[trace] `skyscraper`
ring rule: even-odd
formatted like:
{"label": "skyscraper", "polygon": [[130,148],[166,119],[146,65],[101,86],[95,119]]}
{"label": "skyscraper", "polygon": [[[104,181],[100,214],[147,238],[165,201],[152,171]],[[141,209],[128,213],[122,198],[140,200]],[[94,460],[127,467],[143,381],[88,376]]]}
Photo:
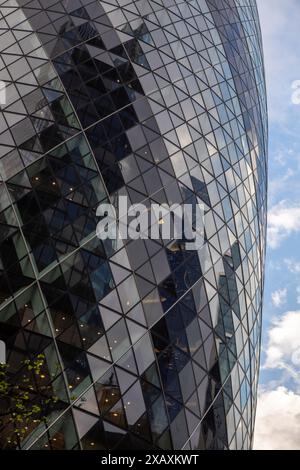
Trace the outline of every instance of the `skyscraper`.
{"label": "skyscraper", "polygon": [[[0,340],[6,344],[10,378],[18,383],[24,373],[24,362],[44,355],[43,376],[28,376],[32,389],[27,400],[38,404],[43,399],[45,383],[58,399],[48,406],[45,419],[30,423],[16,443],[9,440],[11,422],[4,418],[0,431],[1,446],[34,449],[243,449],[251,448],[255,415],[260,344],[266,223],[267,150],[267,112],[261,37],[256,0],[0,0],[0,79],[5,87],[5,99],[1,106],[0,123],[1,227]],[[118,195],[127,196],[131,203],[180,203],[200,201],[205,205],[205,239],[208,256],[203,264],[196,251],[188,251],[176,240],[140,240],[104,242],[96,237],[97,207],[104,202],[115,202]]]}

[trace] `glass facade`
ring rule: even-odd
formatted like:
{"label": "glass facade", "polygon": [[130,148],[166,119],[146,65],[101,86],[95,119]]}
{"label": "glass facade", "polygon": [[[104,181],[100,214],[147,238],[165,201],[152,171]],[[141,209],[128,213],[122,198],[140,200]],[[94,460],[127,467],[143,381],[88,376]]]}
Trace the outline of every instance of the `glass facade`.
{"label": "glass facade", "polygon": [[[24,372],[24,361],[45,355],[43,379],[59,399],[49,409],[45,423],[31,423],[17,446],[23,449],[251,449],[255,414],[260,345],[266,222],[267,148],[267,112],[261,37],[256,0],[0,0],[0,78],[6,85],[6,104],[0,107],[0,271],[0,340],[6,341],[11,378],[17,382]],[[115,202],[118,195],[126,195],[132,203],[180,203],[202,201],[205,205],[205,236],[208,258],[203,264],[197,252],[186,251],[177,240],[141,240],[102,243],[96,236],[96,209],[101,202]],[[41,401],[41,384],[30,376],[32,386],[31,401]],[[11,423],[3,421],[0,433],[0,448],[5,444]]]}

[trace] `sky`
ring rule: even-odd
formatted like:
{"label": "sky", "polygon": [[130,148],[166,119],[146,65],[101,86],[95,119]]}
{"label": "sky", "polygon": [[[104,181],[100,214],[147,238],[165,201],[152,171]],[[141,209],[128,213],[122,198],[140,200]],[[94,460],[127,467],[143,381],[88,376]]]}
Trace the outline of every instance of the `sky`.
{"label": "sky", "polygon": [[254,448],[276,450],[283,449],[300,450],[300,33],[300,0],[257,0],[260,15],[263,38],[268,95],[269,119],[269,198],[268,221],[268,240],[261,364],[260,382]]}

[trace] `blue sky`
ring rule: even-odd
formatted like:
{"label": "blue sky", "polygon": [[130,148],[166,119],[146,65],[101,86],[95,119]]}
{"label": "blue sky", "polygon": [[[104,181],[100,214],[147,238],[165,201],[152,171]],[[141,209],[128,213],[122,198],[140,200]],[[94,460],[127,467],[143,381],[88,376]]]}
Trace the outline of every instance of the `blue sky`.
{"label": "blue sky", "polygon": [[256,427],[255,449],[300,449],[300,131],[300,0],[257,0],[260,13],[264,45],[268,93],[270,141],[269,146],[269,228],[264,313],[262,365]]}

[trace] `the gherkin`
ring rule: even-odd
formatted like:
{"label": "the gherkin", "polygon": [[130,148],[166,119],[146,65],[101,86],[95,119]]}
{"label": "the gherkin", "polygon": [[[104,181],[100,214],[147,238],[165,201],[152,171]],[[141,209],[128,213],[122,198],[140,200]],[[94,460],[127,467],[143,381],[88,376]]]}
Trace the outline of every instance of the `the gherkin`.
{"label": "the gherkin", "polygon": [[[0,79],[6,86],[6,100],[0,111],[0,339],[6,343],[10,375],[18,382],[24,371],[23,361],[45,355],[43,379],[60,399],[48,409],[47,421],[32,422],[16,446],[26,449],[247,449],[252,445],[259,364],[266,222],[267,148],[267,112],[261,35],[256,0],[0,0]],[[199,199],[206,205],[205,232],[209,258],[203,266],[197,252],[187,252],[175,241],[141,240],[106,244],[96,238],[97,208],[101,202],[113,201],[119,195],[127,195],[131,202],[182,203]],[[10,421],[3,419],[0,430],[0,447],[16,447],[6,439],[10,432]],[[40,403],[41,383],[31,378],[33,390],[29,399]]]}

